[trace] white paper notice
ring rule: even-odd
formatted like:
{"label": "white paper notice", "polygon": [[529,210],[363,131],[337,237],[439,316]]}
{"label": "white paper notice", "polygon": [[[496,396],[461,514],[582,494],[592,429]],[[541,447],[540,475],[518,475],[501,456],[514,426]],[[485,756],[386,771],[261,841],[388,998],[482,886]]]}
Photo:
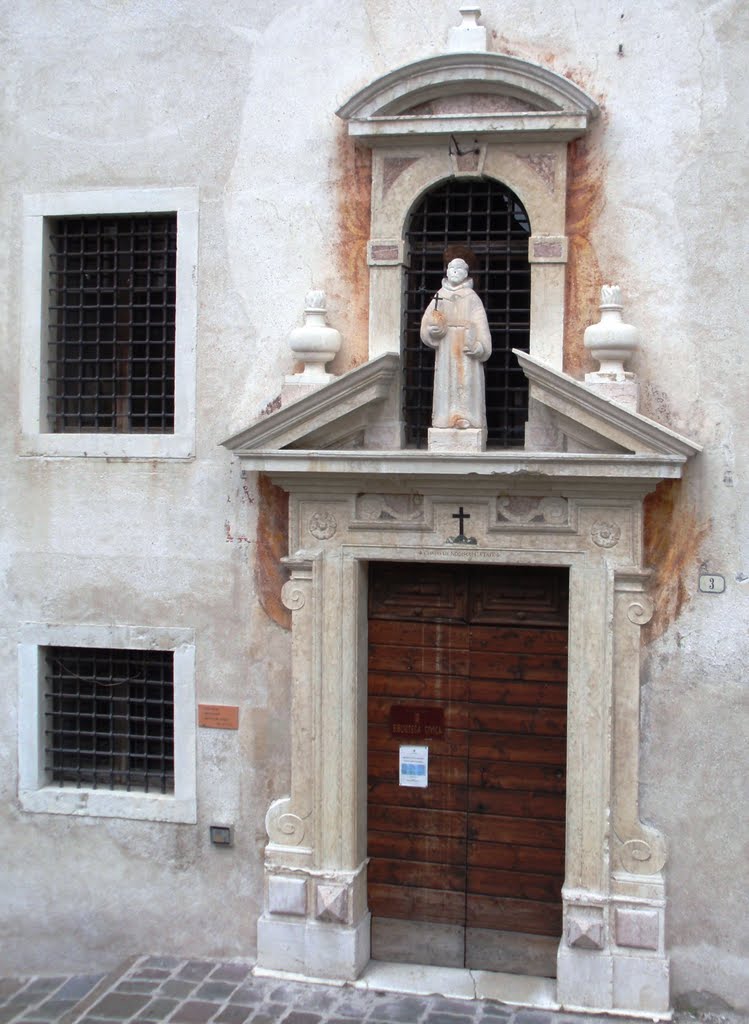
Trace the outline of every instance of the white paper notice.
{"label": "white paper notice", "polygon": [[399,773],[399,786],[424,788],[428,787],[428,746],[400,746]]}

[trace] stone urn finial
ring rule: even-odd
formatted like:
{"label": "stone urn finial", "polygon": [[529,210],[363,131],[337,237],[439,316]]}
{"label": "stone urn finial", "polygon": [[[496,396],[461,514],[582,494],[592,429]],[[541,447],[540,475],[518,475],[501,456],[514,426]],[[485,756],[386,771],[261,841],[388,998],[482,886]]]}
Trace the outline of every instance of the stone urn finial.
{"label": "stone urn finial", "polygon": [[320,290],[312,290],[305,295],[304,325],[293,330],[289,336],[290,347],[299,360],[304,363],[304,371],[300,374],[294,375],[293,381],[300,384],[322,384],[334,379],[334,375],[325,372],[325,365],[333,359],[341,348],[341,336],[339,331],[327,325],[326,316],[326,299],[325,292]]}
{"label": "stone urn finial", "polygon": [[584,345],[600,364],[599,371],[585,374],[585,384],[601,396],[637,411],[639,404],[639,386],[633,373],[625,371],[624,364],[639,349],[639,333],[635,327],[622,321],[621,289],[615,285],[605,285],[601,288],[600,321],[588,327],[584,333]]}
{"label": "stone urn finial", "polygon": [[601,365],[595,375],[587,374],[585,379],[620,381],[631,379],[632,374],[625,372],[624,364],[639,347],[639,333],[635,327],[622,321],[622,312],[621,289],[615,285],[604,285],[601,289],[601,320],[587,328],[584,333],[584,345]]}

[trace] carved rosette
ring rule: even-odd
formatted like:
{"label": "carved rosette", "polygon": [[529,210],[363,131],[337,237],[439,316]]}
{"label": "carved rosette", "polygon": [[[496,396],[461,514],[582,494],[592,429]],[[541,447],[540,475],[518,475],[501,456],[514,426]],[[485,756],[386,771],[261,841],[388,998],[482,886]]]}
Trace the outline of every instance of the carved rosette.
{"label": "carved rosette", "polygon": [[617,545],[621,537],[621,527],[615,523],[599,520],[594,523],[591,529],[591,536],[594,543],[598,546],[604,548],[611,548]]}
{"label": "carved rosette", "polygon": [[320,540],[329,540],[334,536],[337,530],[337,521],[333,513],[328,510],[323,510],[312,513],[310,517],[308,525],[309,531],[313,536]]}

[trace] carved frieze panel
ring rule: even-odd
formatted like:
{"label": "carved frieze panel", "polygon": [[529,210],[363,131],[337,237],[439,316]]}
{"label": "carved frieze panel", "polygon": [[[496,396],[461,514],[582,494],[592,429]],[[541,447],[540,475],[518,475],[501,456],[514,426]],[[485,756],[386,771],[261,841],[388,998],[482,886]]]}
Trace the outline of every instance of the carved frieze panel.
{"label": "carved frieze panel", "polygon": [[354,518],[351,528],[406,529],[426,525],[424,496],[419,494],[360,494],[356,496]]}
{"label": "carved frieze panel", "polygon": [[553,496],[500,495],[496,500],[496,518],[490,529],[530,530],[535,532],[539,530],[562,530],[569,531],[575,529],[575,508],[566,497]]}

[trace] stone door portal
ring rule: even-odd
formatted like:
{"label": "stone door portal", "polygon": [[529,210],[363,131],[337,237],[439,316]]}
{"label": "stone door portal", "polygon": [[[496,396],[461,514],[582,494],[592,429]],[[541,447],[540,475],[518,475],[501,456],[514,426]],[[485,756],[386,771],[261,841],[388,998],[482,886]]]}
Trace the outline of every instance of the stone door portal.
{"label": "stone door portal", "polygon": [[[564,876],[568,581],[566,568],[376,563],[370,565],[369,602],[368,788],[368,903],[373,916],[372,958],[554,976],[562,921],[561,888]],[[427,749],[426,787],[403,785],[411,776],[400,774],[401,747],[417,747],[417,758]]]}

